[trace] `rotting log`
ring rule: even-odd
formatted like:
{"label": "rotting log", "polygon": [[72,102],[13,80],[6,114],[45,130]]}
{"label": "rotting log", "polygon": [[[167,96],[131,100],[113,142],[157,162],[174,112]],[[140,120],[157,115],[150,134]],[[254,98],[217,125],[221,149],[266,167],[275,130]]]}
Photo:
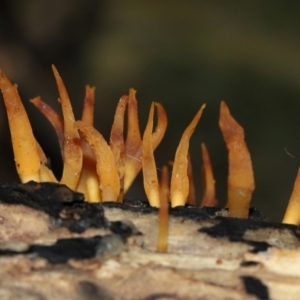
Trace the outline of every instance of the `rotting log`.
{"label": "rotting log", "polygon": [[0,185],[0,217],[1,221],[0,242],[0,295],[2,299],[15,299],[22,295],[22,299],[91,299],[245,299],[299,299],[300,289],[300,271],[299,228],[293,225],[280,224],[267,222],[262,214],[254,210],[250,210],[250,220],[230,218],[226,216],[227,211],[214,208],[179,207],[170,209],[168,248],[167,254],[156,252],[158,228],[158,210],[140,201],[126,201],[122,203],[84,203],[80,193],[74,193],[64,185],[31,182],[27,184]]}

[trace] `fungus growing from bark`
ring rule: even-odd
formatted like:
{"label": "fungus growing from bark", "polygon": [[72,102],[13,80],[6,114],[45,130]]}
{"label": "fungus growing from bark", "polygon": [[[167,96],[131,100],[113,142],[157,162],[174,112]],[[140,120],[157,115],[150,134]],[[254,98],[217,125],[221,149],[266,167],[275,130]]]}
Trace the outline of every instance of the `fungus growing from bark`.
{"label": "fungus growing from bark", "polygon": [[2,71],[0,71],[0,86],[3,96],[8,118],[9,125],[11,132],[11,136],[15,160],[17,171],[22,183],[32,180],[36,181],[40,181],[40,159],[37,147],[37,143],[33,134],[32,129],[27,114],[19,96],[16,85],[12,84]]}
{"label": "fungus growing from bark", "polygon": [[156,166],[153,151],[153,146],[152,133],[153,127],[154,107],[155,103],[152,103],[150,109],[149,116],[146,128],[144,133],[142,145],[142,165],[143,175],[144,187],[146,194],[148,200],[151,206],[155,207],[159,207],[160,205],[159,185],[158,180]]}
{"label": "fungus growing from bark", "polygon": [[250,154],[244,139],[244,130],[231,115],[228,107],[223,100],[221,103],[219,124],[228,150],[229,163],[228,186],[228,193],[227,206],[229,210],[229,216],[239,218],[248,218],[249,211],[252,194],[254,190],[254,179],[251,159]]}
{"label": "fungus growing from bark", "polygon": [[[63,116],[62,118],[38,97],[30,101],[43,113],[53,126],[57,134],[63,159],[63,172],[61,180],[57,180],[47,165],[47,157],[35,139],[25,110],[16,89],[1,71],[0,76],[0,84],[8,117],[17,169],[22,182],[33,180],[39,182],[43,181],[60,182],[75,190],[84,193],[87,201],[122,201],[124,195],[141,169],[143,170],[145,191],[151,206],[159,207],[169,199],[172,207],[188,204],[195,205],[196,199],[193,184],[192,164],[188,155],[189,141],[206,105],[204,103],[182,135],[175,156],[169,190],[168,179],[162,179],[163,186],[159,187],[156,165],[153,153],[161,141],[165,133],[167,125],[167,117],[164,109],[160,103],[152,103],[149,114],[147,125],[142,138],[139,127],[136,94],[135,89],[130,89],[128,96],[121,97],[116,109],[109,144],[93,126],[93,120],[95,96],[95,87],[86,86],[86,91],[82,116],[81,120],[75,121],[70,100],[63,82],[56,68],[52,66],[59,93]],[[248,218],[248,211],[252,193],[254,189],[254,181],[250,155],[244,140],[244,133],[242,128],[232,117],[226,104],[222,101],[219,122],[229,153],[228,202],[229,216]],[[202,206],[213,206],[217,204],[215,197],[215,181],[213,177],[211,164],[206,147],[202,144],[204,191]],[[124,121],[127,108],[127,126],[126,141],[124,137]],[[157,114],[157,125],[153,131],[155,107]],[[163,178],[167,176],[164,169]]]}
{"label": "fungus growing from bark", "polygon": [[167,252],[168,242],[168,238],[169,216],[169,187],[168,189],[169,184],[168,171],[167,166],[163,166],[162,170],[160,186],[160,198],[159,217],[158,236],[157,251],[160,252]]}
{"label": "fungus growing from bark", "polygon": [[182,136],[176,151],[173,167],[171,181],[171,196],[170,194],[172,207],[180,206],[184,206],[186,202],[188,196],[189,190],[189,182],[187,173],[188,165],[188,161],[187,157],[188,155],[189,141],[201,117],[203,111],[205,107],[205,104],[203,104],[188,127],[185,130]]}
{"label": "fungus growing from bark", "polygon": [[[111,131],[109,145],[103,137],[93,126],[95,87],[86,86],[86,93],[81,121],[76,122],[66,88],[56,68],[52,66],[59,93],[63,119],[38,96],[30,101],[43,113],[55,129],[60,145],[63,162],[63,172],[61,180],[57,180],[48,165],[48,160],[41,147],[36,141],[27,115],[16,88],[8,79],[1,70],[0,75],[0,88],[2,92],[7,112],[17,170],[20,178],[23,183],[30,181],[42,182],[46,181],[63,183],[72,189],[84,193],[86,201],[98,202],[103,201],[122,201],[123,195],[127,190],[142,167],[141,159],[143,142],[140,134],[137,113],[137,102],[134,89],[130,89],[129,96],[123,96],[118,103]],[[166,130],[167,120],[165,110],[159,103],[155,103],[157,110],[157,126],[150,136],[145,135],[151,142],[153,150],[160,144]],[[128,121],[126,142],[124,142],[124,114],[128,106]],[[157,203],[153,206],[159,206],[159,198]]]}
{"label": "fungus growing from bark", "polygon": [[212,207],[217,206],[218,202],[216,199],[215,192],[215,181],[214,177],[211,163],[208,151],[206,145],[203,143],[201,143],[202,157],[203,165],[202,165],[203,187],[204,191],[201,203],[201,207]]}

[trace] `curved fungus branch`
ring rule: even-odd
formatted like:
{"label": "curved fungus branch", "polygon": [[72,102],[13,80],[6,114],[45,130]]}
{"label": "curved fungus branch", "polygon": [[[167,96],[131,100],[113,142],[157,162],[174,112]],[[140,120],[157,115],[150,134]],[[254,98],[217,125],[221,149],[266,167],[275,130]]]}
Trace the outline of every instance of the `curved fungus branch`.
{"label": "curved fungus branch", "polygon": [[298,172],[295,181],[291,197],[290,198],[282,223],[298,225],[300,224],[300,169],[299,167]]}
{"label": "curved fungus branch", "polygon": [[63,158],[63,152],[64,146],[63,148],[64,142],[64,124],[62,118],[58,115],[56,111],[55,111],[38,96],[30,100],[31,103],[46,117],[53,127],[57,135],[61,151],[61,152]]}
{"label": "curved fungus branch", "polygon": [[[99,188],[100,184],[96,168],[96,158],[93,150],[87,142],[85,138],[80,135],[81,146],[82,150],[83,159],[82,164],[82,168],[77,188],[77,190],[85,195],[86,201],[95,202],[101,201],[101,196]],[[81,120],[88,125],[93,126],[94,116],[95,89],[96,88],[86,85],[85,97],[84,102]]]}
{"label": "curved fungus branch", "polygon": [[81,121],[76,121],[74,124],[74,128],[78,129],[84,136],[91,147],[94,151],[96,157],[97,165],[96,163],[97,172],[99,179],[100,183],[101,199],[103,201],[117,201],[119,196],[120,188],[120,182],[113,154],[109,146],[101,134],[95,129],[91,126]]}
{"label": "curved fungus branch", "polygon": [[203,111],[205,107],[205,104],[203,104],[197,113],[192,121],[188,126],[184,132],[181,138],[180,142],[176,151],[171,180],[171,195],[170,195],[172,207],[180,206],[184,206],[189,192],[189,182],[187,174],[188,163],[187,154],[188,156],[189,141],[201,117]]}
{"label": "curved fungus branch", "polygon": [[16,86],[12,84],[2,71],[0,69],[0,89],[1,89],[7,113],[10,130],[13,149],[17,171],[22,183],[32,180],[36,181],[40,181],[40,161],[37,149],[36,141],[32,131],[28,116],[22,103],[19,95]]}
{"label": "curved fungus branch", "polygon": [[124,187],[124,192],[126,193],[137,175],[141,168],[142,162],[141,164],[142,141],[139,127],[138,114],[138,109],[136,97],[136,90],[130,88],[129,92],[128,103],[128,110],[127,115],[128,113],[127,122],[128,122],[127,129],[127,135],[125,143],[125,154],[126,152],[125,161]]}
{"label": "curved fungus branch", "polygon": [[157,125],[153,133],[152,134],[152,138],[153,150],[155,150],[158,146],[162,140],[166,131],[167,125],[168,124],[167,115],[164,108],[163,107],[160,103],[156,102],[155,101],[155,105],[157,110]]}
{"label": "curved fungus branch", "polygon": [[[130,89],[128,99],[128,118],[127,135],[125,145],[125,164],[124,187],[124,193],[126,193],[142,167],[142,163],[141,159],[142,155],[142,141],[139,127],[138,116],[138,109],[136,97],[136,92],[134,89]],[[165,111],[163,107],[160,103],[155,103],[157,110],[157,125],[152,135],[152,140],[153,150],[155,150],[161,141],[163,137],[166,130],[167,124],[167,117]]]}
{"label": "curved fungus branch", "polygon": [[203,196],[200,207],[212,207],[217,206],[218,202],[215,197],[215,181],[213,173],[212,166],[208,151],[206,145],[203,143],[201,143],[202,157],[203,164],[202,167],[202,176],[203,174],[204,191]]}
{"label": "curved fungus branch", "polygon": [[59,92],[64,121],[64,155],[63,172],[62,177],[60,183],[65,184],[70,188],[74,190],[76,189],[79,179],[82,166],[82,150],[80,144],[80,139],[78,131],[73,126],[75,120],[72,108],[69,97],[66,90],[65,86],[59,74],[54,65],[52,65],[53,71]]}
{"label": "curved fungus branch", "polygon": [[227,206],[229,209],[229,216],[239,218],[248,218],[249,211],[252,194],[255,187],[254,182],[254,178],[250,154],[244,139],[244,130],[231,115],[229,109],[223,100],[221,103],[219,124],[229,153],[228,196]]}
{"label": "curved fungus branch", "polygon": [[144,133],[142,145],[142,163],[143,179],[145,192],[148,200],[151,206],[156,207],[160,207],[159,187],[157,175],[157,171],[153,152],[152,135],[153,126],[154,108],[155,103],[152,102],[150,110],[147,124]]}

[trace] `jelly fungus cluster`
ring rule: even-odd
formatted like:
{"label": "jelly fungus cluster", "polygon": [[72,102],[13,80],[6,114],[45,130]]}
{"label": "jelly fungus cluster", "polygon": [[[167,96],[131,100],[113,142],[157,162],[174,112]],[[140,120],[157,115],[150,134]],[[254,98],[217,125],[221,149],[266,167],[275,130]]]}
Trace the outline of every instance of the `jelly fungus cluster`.
{"label": "jelly fungus cluster", "polygon": [[[190,139],[201,117],[206,104],[203,104],[183,133],[175,155],[170,182],[167,166],[162,167],[160,182],[158,178],[157,169],[153,153],[163,138],[167,127],[167,115],[161,103],[152,102],[150,109],[147,124],[142,137],[140,132],[138,118],[138,109],[135,90],[130,88],[129,95],[122,96],[117,106],[111,131],[109,143],[93,126],[95,88],[87,85],[81,120],[75,120],[69,97],[64,84],[56,68],[52,66],[59,93],[59,100],[62,110],[62,118],[39,97],[30,100],[49,121],[55,129],[59,142],[63,163],[63,172],[60,180],[56,178],[47,163],[47,158],[43,150],[35,138],[28,117],[18,93],[16,85],[12,84],[0,69],[0,85],[7,113],[17,171],[23,184],[28,181],[45,182],[58,182],[65,185],[74,190],[84,193],[86,201],[94,202],[113,201],[122,202],[125,195],[138,173],[142,170],[143,174],[145,192],[151,206],[160,208],[161,222],[165,224],[160,228],[166,228],[169,205],[169,201],[172,207],[196,204],[195,192],[192,171],[192,166],[188,151]],[[231,115],[225,102],[221,102],[219,123],[228,151],[229,162],[228,181],[228,197],[226,207],[229,211],[229,217],[247,218],[254,186],[254,178],[250,154],[244,139],[244,130]],[[203,195],[201,206],[217,206],[215,195],[215,182],[207,147],[201,143],[202,155]],[[300,224],[300,171],[299,171],[283,223]],[[127,110],[127,132],[125,141],[124,126],[126,108]],[[153,129],[155,110],[157,115],[157,126]],[[159,251],[165,251],[166,245],[159,243]],[[166,230],[162,229],[160,233],[161,237],[166,236]]]}

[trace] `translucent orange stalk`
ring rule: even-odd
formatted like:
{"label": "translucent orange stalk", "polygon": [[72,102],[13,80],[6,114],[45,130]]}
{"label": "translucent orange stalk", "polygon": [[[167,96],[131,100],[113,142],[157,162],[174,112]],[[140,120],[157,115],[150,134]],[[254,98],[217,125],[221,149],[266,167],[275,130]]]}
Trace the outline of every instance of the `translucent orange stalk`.
{"label": "translucent orange stalk", "polygon": [[76,121],[74,124],[74,128],[79,129],[82,134],[83,134],[87,141],[94,151],[96,157],[97,165],[96,163],[97,172],[99,179],[100,183],[101,199],[103,201],[117,201],[119,196],[120,188],[120,182],[113,154],[109,146],[103,137],[96,129],[89,125],[81,121]]}
{"label": "translucent orange stalk", "polygon": [[136,90],[130,89],[129,93],[128,104],[128,118],[127,135],[125,145],[125,151],[126,155],[125,160],[125,166],[124,189],[125,194],[129,188],[140,170],[142,165],[141,160],[141,154],[142,150],[141,145],[142,143],[138,119],[138,110],[136,96]]}
{"label": "translucent orange stalk", "polygon": [[123,202],[124,186],[125,164],[125,153],[124,138],[123,134],[124,130],[124,116],[126,108],[128,101],[128,96],[122,96],[117,106],[115,114],[110,136],[110,147],[112,151],[115,161],[116,166],[118,171],[120,182],[120,191],[119,202]]}
{"label": "translucent orange stalk", "polygon": [[73,125],[75,120],[72,108],[69,97],[64,84],[56,68],[52,65],[53,72],[55,77],[60,97],[60,100],[63,114],[64,122],[64,161],[62,178],[60,182],[67,185],[70,188],[75,190],[77,186],[79,179],[82,166],[82,151],[80,143],[80,138],[78,132]]}
{"label": "translucent orange stalk", "polygon": [[188,159],[187,176],[188,176],[189,184],[189,190],[188,197],[186,203],[190,205],[196,205],[196,197],[194,181],[193,171],[191,159],[189,152],[187,158]]}
{"label": "translucent orange stalk", "polygon": [[229,216],[239,218],[248,218],[249,210],[252,194],[254,190],[254,178],[250,154],[244,139],[244,130],[231,115],[229,109],[223,100],[221,103],[219,124],[229,153],[228,195],[227,207],[229,208]]}
{"label": "translucent orange stalk", "polygon": [[35,105],[42,114],[46,117],[53,127],[58,137],[60,147],[63,158],[63,152],[64,146],[63,148],[64,142],[64,127],[62,118],[58,115],[56,111],[55,111],[38,96],[33,99],[30,100],[31,103]]}
{"label": "translucent orange stalk", "polygon": [[[136,96],[136,92],[134,89],[130,89],[129,93],[128,104],[128,122],[127,135],[125,145],[125,165],[124,188],[124,192],[126,193],[137,175],[142,167],[141,157],[142,153],[142,143],[138,120],[138,110]],[[155,150],[161,141],[165,133],[167,125],[167,117],[164,109],[162,105],[158,103],[155,104],[157,111],[157,125],[152,135],[153,136],[152,141],[153,150]]]}
{"label": "translucent orange stalk", "polygon": [[291,196],[285,213],[282,223],[293,224],[298,226],[300,223],[300,169],[299,167],[298,171]]}
{"label": "translucent orange stalk", "polygon": [[168,198],[169,200],[168,175],[168,171],[167,166],[163,166],[162,170],[162,174],[160,188],[160,198],[159,219],[159,229],[158,236],[157,251],[160,252],[167,252],[168,240],[169,215],[169,203]]}
{"label": "translucent orange stalk", "polygon": [[[96,168],[96,158],[93,150],[87,142],[85,138],[81,136],[81,145],[83,156],[82,169],[79,180],[77,190],[85,194],[86,201],[95,202],[101,202],[101,195],[99,187],[100,184]],[[95,91],[95,87],[91,87],[88,85],[86,85],[86,89],[83,109],[81,121],[93,127],[94,113]]]}
{"label": "translucent orange stalk", "polygon": [[206,145],[203,143],[201,143],[202,155],[203,166],[202,167],[202,173],[203,177],[204,189],[203,197],[201,203],[201,207],[213,207],[217,205],[218,203],[215,197],[215,181],[214,177],[211,163],[208,151]]}
{"label": "translucent orange stalk", "polygon": [[95,87],[92,87],[88,85],[86,85],[86,89],[84,103],[82,115],[81,120],[87,124],[93,126],[94,115],[94,111],[95,93]]}
{"label": "translucent orange stalk", "polygon": [[36,142],[28,117],[17,90],[16,86],[12,84],[2,71],[0,69],[0,88],[2,92],[7,113],[11,136],[15,160],[16,168],[22,183],[32,180],[39,182],[40,178],[40,161],[36,146]]}
{"label": "translucent orange stalk", "polygon": [[152,135],[153,126],[154,108],[155,103],[152,103],[149,114],[147,125],[144,133],[142,145],[142,164],[144,187],[148,200],[151,206],[156,207],[160,207],[159,192],[159,187],[157,175],[157,171],[153,152]]}
{"label": "translucent orange stalk", "polygon": [[203,111],[205,107],[205,104],[203,104],[188,127],[187,127],[182,136],[180,142],[176,151],[174,163],[172,172],[171,185],[171,201],[172,207],[180,206],[184,206],[186,202],[188,196],[189,190],[189,182],[187,173],[188,163],[187,154],[188,156],[189,141],[201,117]]}

